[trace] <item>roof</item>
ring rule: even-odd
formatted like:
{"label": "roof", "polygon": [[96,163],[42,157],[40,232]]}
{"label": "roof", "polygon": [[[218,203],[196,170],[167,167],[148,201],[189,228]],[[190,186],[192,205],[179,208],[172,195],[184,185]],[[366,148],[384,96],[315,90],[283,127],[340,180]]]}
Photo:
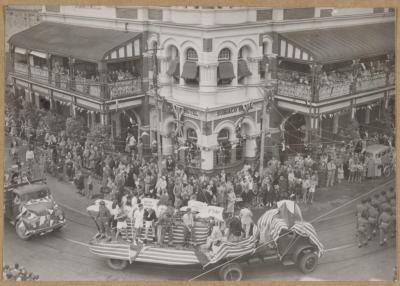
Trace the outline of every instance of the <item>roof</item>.
{"label": "roof", "polygon": [[13,190],[13,192],[21,196],[24,196],[25,194],[37,192],[43,190],[48,190],[48,186],[42,183],[36,183],[34,184],[28,184],[17,188]]}
{"label": "roof", "polygon": [[139,32],[128,32],[108,29],[96,28],[82,26],[70,25],[52,22],[43,22],[14,35],[9,39],[9,43],[15,46],[36,51],[63,56],[70,56],[79,59],[95,61],[100,61],[104,58],[105,54],[117,46],[122,44],[134,38],[140,34]]}
{"label": "roof", "polygon": [[390,147],[386,145],[379,144],[375,144],[373,145],[367,146],[365,150],[366,152],[371,153],[377,153],[385,150],[390,149]]}
{"label": "roof", "polygon": [[393,52],[395,48],[395,22],[388,22],[386,23],[373,24],[323,29],[280,33],[281,36],[301,49],[305,50],[310,53],[316,62],[323,63],[331,63],[346,60],[350,60],[362,57],[367,57],[389,53]]}

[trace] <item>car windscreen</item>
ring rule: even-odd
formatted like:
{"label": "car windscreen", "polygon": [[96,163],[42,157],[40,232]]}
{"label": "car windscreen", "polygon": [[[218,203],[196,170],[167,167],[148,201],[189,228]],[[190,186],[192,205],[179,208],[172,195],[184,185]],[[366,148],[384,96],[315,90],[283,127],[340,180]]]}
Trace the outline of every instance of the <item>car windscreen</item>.
{"label": "car windscreen", "polygon": [[22,196],[22,200],[24,201],[40,199],[47,197],[49,195],[50,195],[49,191],[45,189],[41,189],[43,190],[38,190],[30,192],[27,193]]}

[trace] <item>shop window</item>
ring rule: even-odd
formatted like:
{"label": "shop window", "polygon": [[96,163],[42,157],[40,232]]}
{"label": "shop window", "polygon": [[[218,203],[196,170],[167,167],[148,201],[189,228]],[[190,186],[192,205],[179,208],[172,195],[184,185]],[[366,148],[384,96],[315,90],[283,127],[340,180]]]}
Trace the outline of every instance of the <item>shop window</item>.
{"label": "shop window", "polygon": [[229,130],[227,129],[222,129],[218,134],[217,140],[220,144],[224,142],[229,141]]}
{"label": "shop window", "polygon": [[198,86],[199,84],[199,68],[197,65],[198,57],[197,53],[193,48],[189,48],[186,53],[186,60],[183,66],[181,77],[184,78],[186,84],[189,85],[194,86]]}
{"label": "shop window", "polygon": [[223,85],[227,85],[231,84],[233,78],[235,77],[234,72],[233,66],[231,62],[231,51],[227,48],[223,48],[220,52],[218,56],[218,60],[219,62],[217,71],[218,83],[219,86]]}

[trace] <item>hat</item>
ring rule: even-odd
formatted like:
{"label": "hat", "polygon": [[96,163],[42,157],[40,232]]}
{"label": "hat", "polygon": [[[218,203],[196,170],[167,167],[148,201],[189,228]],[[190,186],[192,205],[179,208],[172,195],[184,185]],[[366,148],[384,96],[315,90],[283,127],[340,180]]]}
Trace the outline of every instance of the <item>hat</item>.
{"label": "hat", "polygon": [[105,205],[105,203],[102,199],[102,202],[101,200],[99,204],[101,205]]}

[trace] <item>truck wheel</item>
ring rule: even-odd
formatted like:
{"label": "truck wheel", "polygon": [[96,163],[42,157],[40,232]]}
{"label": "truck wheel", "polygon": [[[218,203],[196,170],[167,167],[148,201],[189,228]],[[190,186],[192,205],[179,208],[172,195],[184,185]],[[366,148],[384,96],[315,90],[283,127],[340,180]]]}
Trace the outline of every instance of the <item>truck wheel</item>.
{"label": "truck wheel", "polygon": [[389,177],[391,175],[392,171],[390,167],[388,166],[386,166],[383,171],[383,173],[385,177]]}
{"label": "truck wheel", "polygon": [[128,261],[126,260],[115,259],[109,258],[107,261],[108,266],[113,269],[116,270],[121,270],[125,269],[128,265]]}
{"label": "truck wheel", "polygon": [[318,263],[318,257],[316,253],[313,252],[303,253],[298,261],[298,266],[300,270],[304,273],[309,273],[313,272],[316,268]]}
{"label": "truck wheel", "polygon": [[26,240],[30,239],[31,235],[29,234],[27,234],[27,229],[25,225],[22,221],[17,221],[15,229],[16,229],[16,233],[20,239],[25,240]]}
{"label": "truck wheel", "polygon": [[241,281],[241,280],[243,276],[243,271],[241,266],[237,263],[231,263],[222,267],[219,272],[220,279],[223,281]]}

